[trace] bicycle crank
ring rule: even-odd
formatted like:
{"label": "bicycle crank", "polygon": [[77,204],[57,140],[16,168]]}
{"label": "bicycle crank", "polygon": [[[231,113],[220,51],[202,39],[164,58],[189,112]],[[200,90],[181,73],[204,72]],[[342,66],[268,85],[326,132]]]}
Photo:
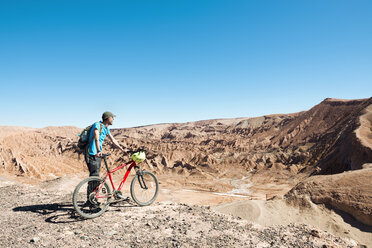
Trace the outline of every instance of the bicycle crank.
{"label": "bicycle crank", "polygon": [[114,199],[116,200],[120,200],[129,201],[130,198],[129,197],[125,197],[122,193],[121,191],[117,190],[116,189],[113,193]]}

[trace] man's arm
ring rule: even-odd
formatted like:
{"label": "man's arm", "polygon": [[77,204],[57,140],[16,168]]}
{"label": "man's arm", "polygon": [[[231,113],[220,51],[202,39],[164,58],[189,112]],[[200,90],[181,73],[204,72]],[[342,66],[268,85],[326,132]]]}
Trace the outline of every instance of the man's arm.
{"label": "man's arm", "polygon": [[97,151],[96,157],[97,155],[97,157],[101,157],[102,155],[102,151],[100,151],[99,140],[99,133],[98,129],[95,129],[94,132],[94,140],[96,145]]}
{"label": "man's arm", "polygon": [[125,152],[125,150],[121,147],[117,141],[112,135],[113,134],[109,133],[108,136],[111,141],[114,145],[114,146],[118,148],[123,152]]}

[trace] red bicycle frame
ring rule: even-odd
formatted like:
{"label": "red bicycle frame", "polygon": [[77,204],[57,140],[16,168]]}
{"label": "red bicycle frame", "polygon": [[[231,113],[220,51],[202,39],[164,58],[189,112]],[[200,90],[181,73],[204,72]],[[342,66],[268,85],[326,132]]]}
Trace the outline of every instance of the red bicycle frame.
{"label": "red bicycle frame", "polygon": [[106,181],[108,176],[109,178],[114,192],[116,190],[112,178],[111,174],[123,168],[124,167],[129,165],[129,166],[117,190],[120,191],[129,175],[129,174],[132,169],[132,168],[136,166],[136,162],[132,160],[130,162],[126,163],[123,164],[110,171],[107,164],[106,160],[106,156],[103,157],[103,158],[107,171],[107,173],[104,179],[100,185],[96,188],[97,192],[95,196],[97,198],[105,198],[110,197],[113,195],[105,196],[98,196],[98,194],[100,190]]}

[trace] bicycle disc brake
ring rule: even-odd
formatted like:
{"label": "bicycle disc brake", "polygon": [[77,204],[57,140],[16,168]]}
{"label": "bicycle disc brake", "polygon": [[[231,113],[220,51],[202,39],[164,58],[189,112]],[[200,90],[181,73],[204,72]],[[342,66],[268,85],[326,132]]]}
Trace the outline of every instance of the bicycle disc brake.
{"label": "bicycle disc brake", "polygon": [[96,192],[91,192],[93,193],[90,193],[89,197],[89,201],[94,205],[99,205],[99,201],[98,203],[96,196],[95,198]]}
{"label": "bicycle disc brake", "polygon": [[[99,203],[98,200],[96,197],[97,192],[96,191],[92,191],[94,192],[91,192],[89,196],[89,200],[92,204],[96,205],[100,205],[100,201]],[[98,196],[100,194],[106,194],[107,192],[106,187],[105,189],[104,187],[100,189],[100,192],[98,192]]]}

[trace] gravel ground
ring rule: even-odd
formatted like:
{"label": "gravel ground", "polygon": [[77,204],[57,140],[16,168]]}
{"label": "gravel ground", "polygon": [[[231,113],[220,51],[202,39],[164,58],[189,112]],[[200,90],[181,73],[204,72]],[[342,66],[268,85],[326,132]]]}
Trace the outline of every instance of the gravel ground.
{"label": "gravel ground", "polygon": [[0,247],[86,247],[90,246],[97,247],[101,246],[110,247],[357,247],[355,241],[337,237],[309,226],[293,224],[285,226],[264,227],[241,219],[215,212],[207,206],[193,206],[185,204],[167,203],[159,202],[147,207],[138,207],[130,202],[119,203],[109,207],[108,211],[98,218],[90,220],[83,220],[75,215],[71,201],[71,195],[57,191],[48,191],[35,187],[12,185],[3,185],[0,189],[1,206],[0,221],[2,228],[0,235]]}

